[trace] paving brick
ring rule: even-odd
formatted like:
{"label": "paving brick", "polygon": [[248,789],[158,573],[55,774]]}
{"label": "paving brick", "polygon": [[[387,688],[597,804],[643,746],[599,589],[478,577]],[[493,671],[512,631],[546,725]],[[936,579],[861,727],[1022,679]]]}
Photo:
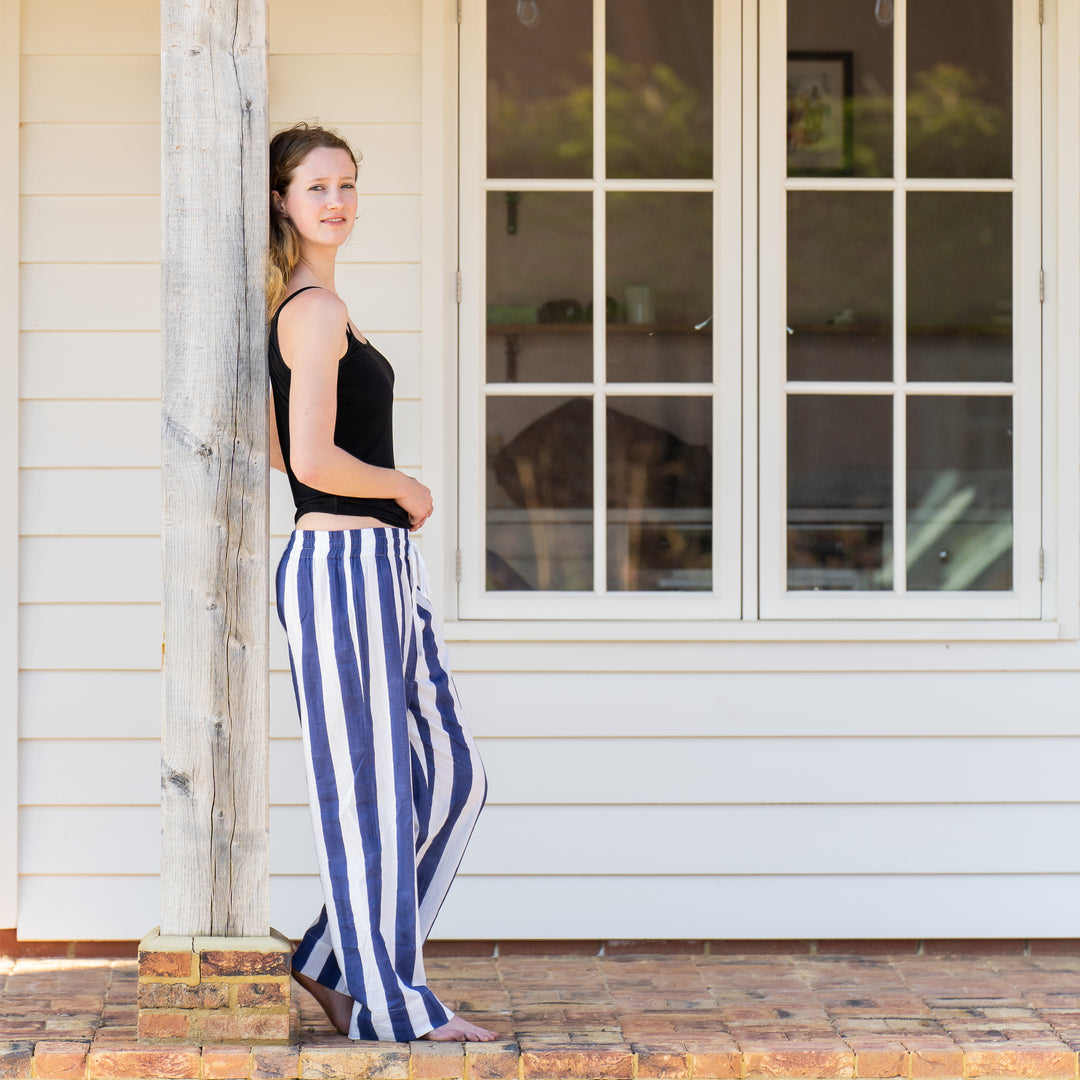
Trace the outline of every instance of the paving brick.
{"label": "paving brick", "polygon": [[415,1080],[460,1080],[464,1077],[465,1059],[463,1043],[432,1042],[425,1040],[418,1040],[410,1043],[411,1077]]}
{"label": "paving brick", "polygon": [[172,1080],[196,1080],[199,1074],[201,1056],[198,1049],[186,1048],[182,1049],[138,1047],[119,1047],[105,1050],[92,1047],[88,1055],[87,1066],[87,1077],[91,1080],[105,1080],[109,1078],[137,1078],[141,1080],[158,1080],[163,1077]]}
{"label": "paving brick", "polygon": [[855,1046],[855,1076],[862,1078],[881,1078],[908,1077],[910,1068],[909,1055],[903,1047],[892,1048],[886,1047],[868,1047],[861,1049]]}
{"label": "paving brick", "polygon": [[354,1043],[351,1048],[338,1050],[300,1050],[300,1077],[304,1080],[407,1080],[409,1073],[409,1054],[407,1049],[398,1049],[395,1044],[364,1043],[360,1044]]}
{"label": "paving brick", "polygon": [[245,1047],[215,1047],[205,1046],[202,1053],[202,1075],[205,1080],[247,1080],[251,1071],[251,1051]]}
{"label": "paving brick", "polygon": [[223,1008],[228,1006],[229,988],[227,984],[202,983],[192,986],[182,983],[157,983],[145,982],[138,986],[137,998],[138,1006],[143,1009],[174,1009]]}
{"label": "paving brick", "polygon": [[33,1043],[18,1041],[2,1041],[0,1045],[0,1079],[17,1078],[21,1080],[32,1076],[32,1063]]}
{"label": "paving brick", "polygon": [[964,1060],[963,1052],[959,1048],[954,1046],[939,1048],[909,1046],[910,1052],[909,1064],[911,1078],[953,1078],[963,1076]]}
{"label": "paving brick", "polygon": [[288,982],[284,980],[278,981],[259,981],[240,984],[237,989],[237,1005],[242,1008],[247,1007],[261,1008],[287,1006],[290,999]]}
{"label": "paving brick", "polygon": [[854,1054],[848,1049],[843,1050],[785,1045],[778,1043],[772,1046],[749,1050],[744,1047],[745,1075],[749,1077],[822,1078],[853,1077],[855,1065]]}
{"label": "paving brick", "polygon": [[691,1066],[692,1076],[697,1080],[735,1080],[742,1075],[743,1061],[743,1054],[735,1048],[706,1049],[692,1043],[690,1047],[692,1059]]}
{"label": "paving brick", "polygon": [[288,976],[290,972],[290,957],[287,952],[276,950],[262,952],[251,950],[222,950],[208,949],[200,951],[200,977],[204,979],[220,977],[251,975]]}
{"label": "paving brick", "polygon": [[192,1014],[186,1011],[173,1012],[149,1011],[139,1015],[137,1028],[139,1039],[148,1041],[185,1039],[192,1035]]}
{"label": "paving brick", "polygon": [[636,1075],[641,1078],[660,1078],[660,1080],[684,1080],[691,1076],[691,1064],[694,1058],[684,1049],[680,1050],[666,1045],[656,1045],[648,1043],[634,1043],[631,1048],[637,1058],[637,1066]]}
{"label": "paving brick", "polygon": [[1052,1078],[1072,1078],[1077,1076],[1077,1053],[1068,1050],[1032,1049],[997,1049],[991,1050],[969,1050],[964,1053],[964,1076],[969,1077],[996,1076],[1035,1077],[1045,1080]]}
{"label": "paving brick", "polygon": [[466,1043],[464,1047],[466,1080],[518,1080],[520,1067],[520,1055],[518,1045],[514,1042],[503,1042],[498,1041],[487,1043]]}
{"label": "paving brick", "polygon": [[37,1076],[49,1080],[85,1080],[89,1043],[63,1042],[38,1042],[34,1048],[34,1070]]}
{"label": "paving brick", "polygon": [[245,1042],[249,1043],[274,1041],[288,1043],[290,1034],[290,1018],[287,1013],[275,1014],[240,1014],[223,1011],[218,1013],[196,1014],[193,1035],[200,1041],[218,1043],[228,1043]]}
{"label": "paving brick", "polygon": [[549,1049],[527,1051],[521,1054],[522,1075],[525,1080],[561,1080],[565,1078],[589,1078],[593,1080],[629,1080],[633,1075],[633,1055],[627,1050],[602,1050],[594,1048],[580,1050],[570,1047],[554,1047]]}
{"label": "paving brick", "polygon": [[300,1053],[298,1045],[284,1047],[252,1047],[251,1080],[297,1080],[299,1073],[299,1063]]}

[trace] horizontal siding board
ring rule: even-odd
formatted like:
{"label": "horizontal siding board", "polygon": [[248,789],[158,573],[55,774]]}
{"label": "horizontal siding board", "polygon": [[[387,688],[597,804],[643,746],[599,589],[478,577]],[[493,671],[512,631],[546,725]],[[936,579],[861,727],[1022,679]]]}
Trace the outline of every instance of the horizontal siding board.
{"label": "horizontal siding board", "polygon": [[158,875],[134,876],[53,876],[23,875],[19,883],[19,937],[23,940],[130,940],[140,938],[160,922],[160,891]]}
{"label": "horizontal siding board", "polygon": [[1074,933],[1080,901],[1080,875],[1017,876],[975,875],[710,877],[506,878],[460,877],[449,893],[432,936],[451,939],[577,938],[596,939],[688,938],[692,939],[995,938],[1068,937]]}
{"label": "horizontal siding board", "polygon": [[23,399],[139,400],[157,400],[160,395],[160,335],[156,332],[39,332],[20,334],[20,391]]}
{"label": "horizontal siding board", "polygon": [[373,332],[370,336],[371,343],[382,352],[390,361],[395,371],[395,398],[399,400],[420,399],[422,395],[421,384],[421,351],[422,339],[420,333],[410,332]]}
{"label": "horizontal siding board", "polygon": [[160,329],[160,273],[157,264],[93,264],[26,264],[21,268],[20,325],[21,330],[100,331],[152,331]]}
{"label": "horizontal siding board", "polygon": [[[923,672],[960,673],[1066,672],[1080,670],[1080,643],[1070,640],[1029,642],[993,640],[915,641],[883,641],[871,648],[866,641],[826,641],[784,640],[784,627],[755,622],[749,633],[764,629],[770,636],[763,640],[741,640],[737,630],[721,629],[718,640],[674,640],[666,633],[661,642],[645,637],[622,638],[623,626],[615,624],[609,641],[604,626],[585,629],[579,624],[567,624],[562,636],[547,623],[541,641],[531,634],[537,624],[508,621],[486,624],[479,630],[467,621],[447,623],[446,632],[457,671],[536,673],[785,673],[816,674],[821,672],[870,674]],[[706,622],[693,622],[690,637],[713,628]],[[878,701],[873,697],[864,707],[875,710]]]}
{"label": "horizontal siding board", "polygon": [[20,201],[20,257],[23,262],[65,262],[100,263],[105,256],[112,262],[157,262],[160,257],[160,198],[152,195],[96,196],[24,196]]}
{"label": "horizontal siding board", "polygon": [[160,670],[162,633],[160,606],[145,604],[28,604],[21,607],[19,620],[20,632],[20,667],[29,670]]}
{"label": "horizontal siding board", "polygon": [[[908,806],[750,806],[516,807],[489,805],[483,812],[460,870],[465,875],[493,876],[598,875],[954,874],[1080,873],[1074,839],[1080,832],[1080,805],[942,805]],[[308,807],[279,805],[271,810],[271,868],[274,873],[316,874]]]}
{"label": "horizontal siding board", "polygon": [[371,195],[361,194],[358,199],[357,217],[350,240],[339,252],[338,264],[381,262],[418,262],[422,259],[421,200],[419,195]]}
{"label": "horizontal siding board", "polygon": [[1076,776],[1080,769],[1080,737],[966,739],[962,738],[808,738],[764,739],[739,737],[707,739],[691,737],[683,739],[482,739],[481,746],[490,781],[490,802],[512,804],[631,804],[642,801],[670,804],[1004,802],[1070,802],[1076,798]]}
{"label": "horizontal siding board", "polygon": [[157,467],[160,462],[160,404],[156,401],[97,402],[93,401],[26,401],[21,406],[20,459],[24,468],[44,468]]}
{"label": "horizontal siding board", "polygon": [[[1080,875],[999,876],[995,875],[898,876],[650,877],[549,878],[535,877],[458,877],[431,935],[434,940],[551,939],[790,939],[900,937],[907,938],[1068,938],[1075,930],[1075,912],[1080,905]],[[129,940],[153,926],[158,916],[158,879],[156,875],[103,876],[24,875],[20,880],[20,936],[26,939],[84,939]],[[271,923],[294,939],[317,917],[321,900],[316,876],[271,876]]]}
{"label": "horizontal siding board", "polygon": [[22,468],[20,475],[20,524],[23,535],[114,535],[159,536],[161,523],[160,471],[156,468],[96,468]]}
{"label": "horizontal siding board", "polygon": [[19,679],[20,736],[24,739],[72,740],[157,739],[161,728],[161,689],[159,672],[143,672],[23,671]]}
{"label": "horizontal siding board", "polygon": [[[350,4],[335,6],[333,14],[335,43],[362,45],[366,54],[389,53],[419,53],[421,49],[421,0],[396,0],[391,4]],[[321,20],[312,18],[310,9],[300,3],[276,3],[269,4],[270,46],[272,54],[323,53],[326,49],[326,26]]]}
{"label": "horizontal siding board", "polygon": [[380,55],[375,54],[355,55],[330,53],[323,48],[319,55],[271,54],[268,65],[270,95],[275,116],[315,119],[322,123],[337,127],[347,124],[380,123],[419,123],[421,115],[421,64],[419,56],[410,54]]}
{"label": "horizontal siding board", "polygon": [[[161,728],[156,723],[146,738],[23,739],[20,744],[20,803],[25,806],[85,806],[156,807],[159,802],[160,751],[157,735]],[[271,739],[270,744],[270,802],[279,805],[306,805],[307,795],[300,739]]]}
{"label": "horizontal siding board", "polygon": [[157,538],[115,536],[111,537],[41,537],[23,538],[20,543],[20,601],[24,603],[160,603],[162,587],[161,552],[160,542]]}
{"label": "horizontal siding board", "polygon": [[[419,194],[421,190],[421,126],[417,124],[353,124],[337,123],[333,126],[348,140],[353,149],[362,155],[358,189],[361,195],[384,195]],[[295,115],[280,112],[277,102],[271,92],[271,127],[275,130],[289,126],[299,118]]]}
{"label": "horizontal siding board", "polygon": [[[458,670],[456,679],[473,732],[492,737],[592,737],[649,736],[661,732],[671,736],[911,736],[1068,735],[1076,733],[1075,703],[1080,700],[1080,671],[1025,672],[677,673],[643,670],[636,672],[482,672]],[[653,644],[654,659],[679,650],[678,644]],[[872,702],[870,707],[837,707],[840,702]],[[703,707],[672,707],[681,702],[705,703]],[[451,645],[452,662],[462,650]]]}
{"label": "horizontal siding board", "polygon": [[95,0],[91,5],[84,0],[34,0],[21,6],[21,50],[26,57],[38,54],[64,55],[79,54],[100,54],[114,57],[136,54],[156,55],[160,48],[160,8],[143,0]]}
{"label": "horizontal siding board", "polygon": [[160,195],[160,132],[158,123],[140,125],[124,124],[27,124],[22,127],[20,141],[20,191],[24,195]]}
{"label": "horizontal siding board", "polygon": [[153,124],[160,119],[160,61],[156,51],[148,55],[113,55],[107,55],[29,55],[22,58],[21,68],[20,119],[23,124],[125,124],[130,123]]}
{"label": "horizontal siding board", "polygon": [[394,449],[395,461],[398,467],[418,469],[422,461],[421,445],[422,435],[422,407],[419,401],[397,401],[394,405]]}
{"label": "horizontal siding board", "polygon": [[373,336],[386,331],[419,331],[421,319],[421,287],[419,266],[411,264],[396,265],[347,264],[338,267],[336,277],[337,290],[347,304],[353,321],[366,333],[370,331]]}

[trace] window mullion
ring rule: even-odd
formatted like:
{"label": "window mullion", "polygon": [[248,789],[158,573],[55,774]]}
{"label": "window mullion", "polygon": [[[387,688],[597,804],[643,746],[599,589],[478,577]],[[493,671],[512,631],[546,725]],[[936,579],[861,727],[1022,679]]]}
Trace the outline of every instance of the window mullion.
{"label": "window mullion", "polygon": [[607,476],[606,357],[607,335],[606,304],[607,287],[606,242],[606,0],[593,0],[593,166],[595,186],[593,190],[593,365],[594,400],[593,417],[593,588],[598,597],[607,592]]}
{"label": "window mullion", "polygon": [[893,193],[893,333],[894,358],[893,375],[895,390],[893,414],[893,592],[899,597],[907,592],[907,407],[906,398],[907,364],[907,211],[906,193],[907,173],[907,3],[901,0],[894,8],[893,36],[893,69],[894,87],[893,110],[893,149],[895,186]]}

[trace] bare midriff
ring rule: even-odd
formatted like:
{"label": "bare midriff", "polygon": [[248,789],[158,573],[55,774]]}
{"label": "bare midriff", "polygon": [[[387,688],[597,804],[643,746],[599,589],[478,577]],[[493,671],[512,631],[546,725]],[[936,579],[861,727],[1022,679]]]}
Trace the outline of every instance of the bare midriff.
{"label": "bare midriff", "polygon": [[318,512],[312,512],[302,515],[295,525],[295,530],[318,531],[339,531],[369,528],[381,528],[388,527],[385,523],[373,517],[361,516],[342,515]]}

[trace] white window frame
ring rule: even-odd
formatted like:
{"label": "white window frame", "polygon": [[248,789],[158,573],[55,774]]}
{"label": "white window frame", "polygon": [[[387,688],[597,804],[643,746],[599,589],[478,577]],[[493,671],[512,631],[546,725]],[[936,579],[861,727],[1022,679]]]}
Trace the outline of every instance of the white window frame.
{"label": "white window frame", "polygon": [[[740,548],[741,294],[742,235],[740,189],[744,170],[741,151],[721,142],[721,132],[739,132],[741,123],[741,13],[739,0],[717,3],[713,24],[714,66],[714,179],[701,181],[605,180],[605,65],[593,64],[594,180],[485,179],[485,79],[467,75],[486,71],[486,4],[480,0],[464,0],[461,42],[461,235],[471,242],[462,246],[460,266],[464,288],[472,300],[462,307],[460,325],[462,451],[460,611],[464,618],[738,619],[741,609]],[[484,415],[487,395],[591,396],[593,401],[593,459],[598,477],[606,472],[605,415],[608,398],[657,394],[711,397],[713,405],[713,588],[705,592],[609,592],[606,587],[606,502],[604,485],[594,484],[594,589],[590,592],[486,592]],[[606,323],[593,320],[593,382],[548,384],[486,384],[485,265],[486,192],[505,191],[579,191],[592,193],[594,224],[593,279],[594,310],[603,311],[607,293],[605,250],[605,192],[610,191],[707,192],[713,197],[713,382],[700,384],[605,383]],[[593,41],[604,41],[606,0],[593,0]]]}
{"label": "white window frame", "polygon": [[[1037,0],[1015,0],[1013,7],[1013,179],[996,180],[906,180],[906,1],[897,0],[894,10],[894,179],[832,178],[825,180],[786,177],[785,125],[786,0],[763,0],[761,186],[761,518],[762,534],[761,613],[763,618],[1038,618],[1042,612],[1039,573],[1041,542],[1041,418],[1042,314],[1039,296],[1041,259],[1041,130],[1023,116],[1030,100],[1037,116],[1040,91],[1041,39]],[[786,192],[798,190],[891,192],[893,196],[894,310],[893,450],[894,460],[893,525],[896,550],[906,551],[906,397],[918,395],[1004,395],[1014,399],[1013,588],[1010,592],[905,592],[903,560],[897,559],[895,590],[876,592],[787,591],[786,405],[789,394],[880,394],[886,383],[789,383],[785,381]],[[1013,233],[1013,383],[909,383],[905,382],[906,324],[906,191],[1016,192]]]}
{"label": "white window frame", "polygon": [[[1045,281],[1042,390],[1023,387],[1032,413],[1042,413],[1042,486],[1021,492],[1016,504],[1019,549],[1021,520],[1036,541],[1040,566],[1020,571],[1039,578],[1041,605],[1016,616],[974,602],[959,610],[956,594],[917,610],[910,604],[898,618],[839,601],[831,611],[818,606],[835,598],[814,594],[815,606],[770,610],[757,543],[769,509],[758,505],[757,470],[768,466],[759,453],[761,404],[767,392],[776,392],[758,368],[758,333],[766,321],[767,298],[757,284],[766,277],[767,250],[759,269],[755,227],[768,217],[770,191],[758,191],[758,123],[758,65],[783,63],[784,45],[774,39],[771,59],[758,35],[783,24],[781,0],[730,0],[741,8],[742,69],[723,69],[725,111],[741,107],[743,173],[737,196],[744,224],[742,270],[729,295],[741,295],[743,375],[741,385],[742,472],[733,489],[742,503],[741,611],[719,616],[693,604],[701,597],[604,597],[629,603],[608,605],[601,613],[592,595],[483,594],[483,459],[477,437],[482,396],[478,374],[483,364],[482,191],[470,182],[483,163],[483,3],[463,0],[463,22],[480,26],[460,35],[459,264],[464,287],[459,293],[459,430],[460,501],[457,605],[447,630],[455,640],[496,640],[505,635],[506,620],[518,620],[512,640],[543,642],[560,640],[831,641],[985,642],[1075,640],[1080,634],[1077,601],[1080,590],[1076,543],[1080,506],[1076,481],[1080,424],[1075,405],[1080,383],[1074,356],[1080,327],[1080,278],[1075,257],[1080,245],[1080,209],[1072,195],[1080,178],[1080,139],[1076,137],[1080,76],[1072,59],[1080,42],[1080,11],[1054,0],[1045,0],[1045,36],[1025,16],[1038,0],[1023,0],[1024,24],[1017,33],[1017,64],[1044,49],[1041,83],[1030,89],[1042,98],[1042,139],[1029,121],[1016,134],[1028,164],[1041,158],[1043,217],[1034,230],[1023,229],[1028,255],[1042,244]],[[676,601],[670,613],[647,601]],[[1016,110],[1030,118],[1036,109],[1022,102]],[[717,272],[717,290],[733,285]],[[1065,343],[1065,360],[1059,365],[1059,343]]]}

